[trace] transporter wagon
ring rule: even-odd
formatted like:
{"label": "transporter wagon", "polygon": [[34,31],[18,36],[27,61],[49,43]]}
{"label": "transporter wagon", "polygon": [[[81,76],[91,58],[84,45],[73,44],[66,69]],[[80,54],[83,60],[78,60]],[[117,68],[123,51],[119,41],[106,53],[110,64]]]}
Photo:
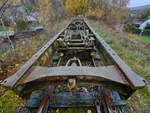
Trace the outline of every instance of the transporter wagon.
{"label": "transporter wagon", "polygon": [[[81,16],[79,16],[71,21],[70,23],[55,36],[30,59],[13,75],[6,79],[2,82],[2,86],[10,88],[15,92],[22,98],[27,100],[26,106],[25,113],[68,113],[132,113],[136,113],[128,106],[126,101],[137,89],[142,88],[147,84],[147,81],[138,75],[129,68],[124,62],[93,29],[87,23]],[[69,112],[70,109],[73,112]]]}

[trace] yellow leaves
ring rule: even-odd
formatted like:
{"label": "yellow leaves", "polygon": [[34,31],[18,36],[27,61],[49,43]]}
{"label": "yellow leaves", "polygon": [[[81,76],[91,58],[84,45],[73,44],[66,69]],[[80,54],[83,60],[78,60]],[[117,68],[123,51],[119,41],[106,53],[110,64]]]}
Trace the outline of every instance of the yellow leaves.
{"label": "yellow leaves", "polygon": [[61,56],[60,54],[61,57],[64,56],[64,53],[61,52]]}
{"label": "yellow leaves", "polygon": [[25,43],[25,41],[22,41],[22,45],[26,44]]}
{"label": "yellow leaves", "polygon": [[125,7],[126,0],[124,0],[124,1],[123,5],[122,2],[119,1],[118,3],[118,0],[113,0],[108,3],[108,1],[107,0],[101,1],[103,0],[91,0],[87,7],[88,7],[88,11],[85,14],[87,17],[95,19],[103,19],[105,22],[114,24],[116,23],[120,23],[124,18],[127,15],[128,11],[128,10],[124,8],[120,8],[123,6]]}
{"label": "yellow leaves", "polygon": [[81,14],[85,14],[88,8],[88,0],[67,0],[65,6],[66,4],[66,9],[70,12],[76,15]]}
{"label": "yellow leaves", "polygon": [[[12,32],[14,35],[14,29],[10,27],[7,29]],[[9,36],[11,34],[6,34]]]}
{"label": "yellow leaves", "polygon": [[91,109],[90,111],[89,109],[87,113],[92,113]]}
{"label": "yellow leaves", "polygon": [[98,19],[101,19],[103,17],[104,13],[104,11],[100,9],[96,9],[96,10],[91,11],[93,10],[89,10],[86,14],[87,17],[94,17]]}
{"label": "yellow leaves", "polygon": [[31,56],[26,56],[27,61],[30,57]]}
{"label": "yellow leaves", "polygon": [[94,52],[91,52],[90,55],[93,56],[94,56]]}
{"label": "yellow leaves", "polygon": [[11,35],[10,34],[10,32],[7,32],[7,36]]}
{"label": "yellow leaves", "polygon": [[15,67],[18,67],[19,65],[20,64],[15,64]]}
{"label": "yellow leaves", "polygon": [[98,11],[97,9],[96,15],[99,19],[104,15],[104,11],[99,9]]}
{"label": "yellow leaves", "polygon": [[13,28],[9,27],[8,29],[9,31],[13,31]]}
{"label": "yellow leaves", "polygon": [[56,113],[59,113],[59,109],[58,110],[57,108]]}

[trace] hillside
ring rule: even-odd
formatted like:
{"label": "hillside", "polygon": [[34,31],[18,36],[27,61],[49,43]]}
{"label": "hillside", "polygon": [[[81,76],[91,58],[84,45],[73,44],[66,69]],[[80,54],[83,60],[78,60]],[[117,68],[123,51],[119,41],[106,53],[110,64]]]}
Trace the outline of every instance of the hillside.
{"label": "hillside", "polygon": [[[137,35],[130,34],[124,33],[120,33],[113,30],[102,23],[97,22],[89,20],[88,22],[105,41],[111,46],[114,51],[118,53],[118,54],[136,73],[148,80],[149,83],[150,81],[150,42],[150,37],[140,37]],[[133,96],[129,98],[129,101],[128,101],[131,106],[131,108],[135,110],[138,113],[149,113],[150,111],[150,89],[150,83],[148,86],[143,89],[137,91]],[[139,38],[141,39],[138,39]]]}
{"label": "hillside", "polygon": [[150,8],[150,5],[146,5],[142,6],[132,7],[129,9],[134,10],[139,10],[147,8]]}

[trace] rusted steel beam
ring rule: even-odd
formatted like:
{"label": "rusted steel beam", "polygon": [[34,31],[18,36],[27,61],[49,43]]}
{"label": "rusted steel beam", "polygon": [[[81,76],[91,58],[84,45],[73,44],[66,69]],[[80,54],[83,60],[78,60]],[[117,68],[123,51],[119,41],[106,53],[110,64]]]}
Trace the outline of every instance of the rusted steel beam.
{"label": "rusted steel beam", "polygon": [[92,52],[90,53],[92,61],[94,67],[96,67],[96,64],[94,58],[94,53]]}
{"label": "rusted steel beam", "polygon": [[6,79],[1,83],[3,86],[13,88],[18,81],[25,75],[28,70],[29,72],[29,70],[38,60],[40,56],[41,58],[41,56],[49,47],[57,38],[59,35],[60,34],[57,35],[51,40],[43,47],[39,50],[41,51],[39,51],[33,56],[32,57],[32,58],[27,61],[15,74],[10,77]]}
{"label": "rusted steel beam", "polygon": [[44,113],[44,110],[47,108],[45,108],[48,103],[49,105],[48,101],[49,103],[49,96],[50,94],[48,93],[52,92],[49,90],[51,90],[51,86],[49,86],[45,93],[45,94],[42,98],[41,106],[39,108],[37,112],[38,113]]}
{"label": "rusted steel beam", "polygon": [[57,66],[60,66],[62,60],[62,56],[61,55],[57,64]]}
{"label": "rusted steel beam", "polygon": [[26,73],[30,70],[33,65],[34,67],[34,65],[40,58],[50,47],[56,40],[59,36],[59,35],[63,33],[66,28],[67,28],[70,23],[64,28],[56,35],[44,46],[33,56],[18,70],[15,74],[4,80],[1,84],[1,85],[6,87],[13,88],[22,77],[25,76]]}
{"label": "rusted steel beam", "polygon": [[[33,81],[28,83],[24,85],[20,84],[17,88],[18,92],[19,95],[24,98],[29,95],[32,91],[39,90],[50,85],[53,86],[62,85],[67,84],[67,80],[66,78],[68,77],[63,77],[58,76],[54,77],[50,78],[52,79],[48,78],[50,79],[47,78],[39,81]],[[113,90],[117,92],[118,92],[122,99],[126,99],[130,97],[133,92],[133,90],[129,87],[128,86],[113,82],[109,81],[106,81],[100,80],[97,78],[92,77],[88,77],[88,78],[82,80],[78,80],[77,83],[77,84],[84,85],[100,86],[108,89]],[[21,89],[21,90],[18,89],[22,88]]]}
{"label": "rusted steel beam", "polygon": [[91,31],[95,36],[95,37],[99,43],[101,45],[111,58],[114,63],[114,65],[115,63],[120,70],[121,70],[125,77],[130,83],[130,84],[133,89],[137,89],[145,86],[146,84],[147,86],[147,81],[141,77],[131,70],[131,68],[125,64],[125,62],[114,52],[104,40],[97,34],[93,28],[89,26],[87,22],[86,23]]}
{"label": "rusted steel beam", "polygon": [[110,99],[109,98],[105,92],[105,90],[103,90],[104,98],[108,111],[108,113],[113,113],[113,109],[111,105]]}
{"label": "rusted steel beam", "polygon": [[95,77],[103,79],[112,81],[126,85],[128,85],[128,82],[123,78],[121,73],[118,70],[117,72],[117,68],[113,66],[101,67],[103,66],[99,67],[86,67],[82,66],[78,67],[71,66],[67,67],[67,66],[62,67],[64,66],[54,67],[43,67],[37,66],[27,78],[20,82],[22,84],[28,83],[29,82],[38,80],[46,78],[48,78],[48,77],[53,79],[53,77],[58,76],[62,77],[69,76],[86,76],[84,77],[88,76]]}
{"label": "rusted steel beam", "polygon": [[[146,80],[134,73],[121,59],[105,42],[91,27],[86,24],[83,19],[75,19],[65,28],[54,37],[39,51],[25,64],[12,76],[3,81],[2,85],[6,87],[13,88],[18,91],[24,94],[30,93],[37,88],[38,89],[46,85],[56,85],[65,83],[70,77],[77,77],[79,84],[86,83],[90,85],[93,84],[97,85],[101,85],[107,88],[111,88],[116,91],[117,91],[126,98],[128,97],[138,88],[144,87],[147,83]],[[48,64],[53,60],[52,57],[55,53],[59,53],[64,52],[63,61],[62,60],[62,56],[60,56],[60,60],[58,57],[58,63],[57,61],[53,64],[54,66],[56,62],[57,67],[53,67],[47,68]],[[96,67],[96,63],[93,55],[92,52],[97,52],[102,58],[101,62],[106,66]],[[78,64],[73,66],[69,63],[65,67],[60,65],[68,62],[64,60],[74,57],[78,59],[72,60],[72,64]],[[94,67],[88,67],[82,66],[82,63],[88,65]],[[74,44],[78,43],[77,45],[69,47],[69,43]],[[83,43],[85,47],[77,47]],[[60,44],[62,40],[64,44]],[[81,57],[82,61],[77,57]],[[62,47],[57,49],[56,47]],[[44,67],[38,67],[40,66],[46,66]],[[22,87],[19,90],[19,86]],[[35,83],[40,83],[38,85]],[[76,41],[77,38],[77,43]]]}

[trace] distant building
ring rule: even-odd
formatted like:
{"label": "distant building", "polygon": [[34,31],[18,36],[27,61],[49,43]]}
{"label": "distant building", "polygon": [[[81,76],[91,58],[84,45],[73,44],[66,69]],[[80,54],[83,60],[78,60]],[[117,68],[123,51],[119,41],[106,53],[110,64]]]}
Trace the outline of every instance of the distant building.
{"label": "distant building", "polygon": [[146,20],[141,24],[140,24],[139,28],[140,30],[144,30],[148,23],[149,25],[150,23],[150,18]]}
{"label": "distant building", "polygon": [[150,19],[150,17],[146,17],[148,18],[145,18],[141,20],[136,20],[136,22],[134,24],[138,27],[146,21]]}
{"label": "distant building", "polygon": [[140,26],[143,22],[142,20],[137,20],[135,23],[136,26]]}

